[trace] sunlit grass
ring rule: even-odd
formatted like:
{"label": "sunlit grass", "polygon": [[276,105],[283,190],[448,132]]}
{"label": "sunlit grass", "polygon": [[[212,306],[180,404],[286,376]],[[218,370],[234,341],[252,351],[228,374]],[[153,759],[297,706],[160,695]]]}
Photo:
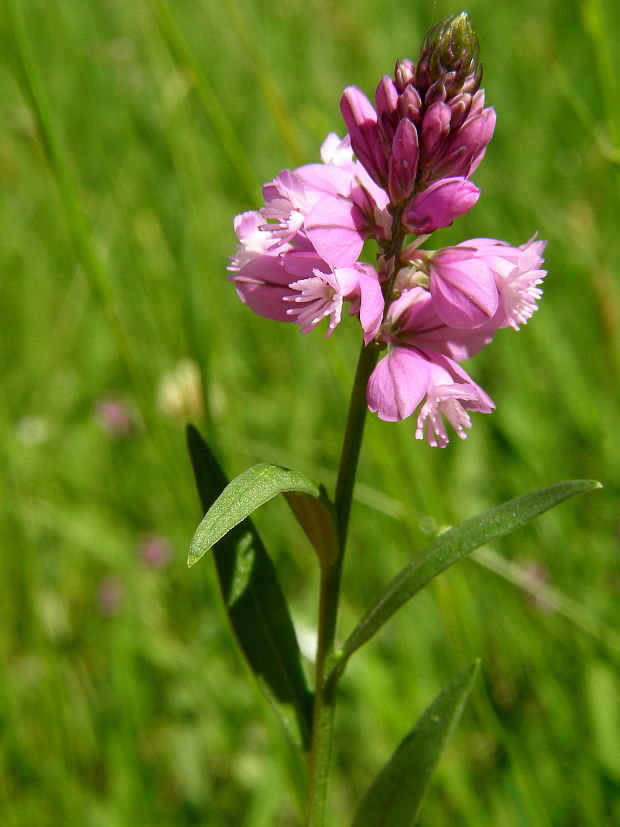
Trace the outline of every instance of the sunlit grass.
{"label": "sunlit grass", "polygon": [[[0,445],[5,487],[0,525],[4,551],[0,564],[3,744],[0,750],[0,812],[6,825],[278,825],[296,824],[293,758],[234,650],[208,560],[188,572],[184,554],[200,515],[180,425],[156,406],[160,377],[183,357],[195,358],[203,371],[207,416],[202,422],[232,475],[257,460],[288,464],[331,486],[358,344],[354,324],[327,341],[251,316],[224,279],[234,214],[259,204],[261,183],[282,168],[317,159],[321,140],[329,129],[344,133],[337,105],[343,86],[356,83],[369,93],[397,57],[410,56],[429,24],[456,9],[447,3],[287,1],[265,10],[259,2],[11,2],[3,22],[5,71],[0,75],[3,309]],[[355,802],[400,738],[452,674],[480,655],[484,671],[422,812],[423,825],[600,825],[620,822],[620,723],[618,719],[618,391],[620,375],[619,210],[617,79],[610,67],[619,49],[617,11],[604,2],[494,4],[478,1],[469,8],[481,41],[488,100],[498,109],[497,134],[475,179],[484,191],[478,206],[443,238],[489,235],[520,244],[536,231],[547,240],[548,281],[540,312],[519,335],[502,336],[467,367],[498,404],[496,414],[476,417],[469,439],[440,452],[414,440],[410,421],[395,426],[369,418],[353,520],[341,628],[345,636],[378,589],[443,527],[528,490],[572,477],[602,479],[605,490],[568,504],[492,547],[507,565],[489,568],[489,555],[461,563],[419,596],[352,664],[343,683],[332,799],[333,824],[346,824]],[[298,624],[307,633],[315,623],[316,563],[283,503],[272,503],[255,520],[279,569]],[[102,430],[94,413],[100,399],[112,396],[130,404],[137,413],[131,436],[114,438]],[[154,532],[168,538],[175,552],[167,567],[150,569],[139,556],[141,538]],[[101,589],[112,583],[121,597],[105,609]]]}

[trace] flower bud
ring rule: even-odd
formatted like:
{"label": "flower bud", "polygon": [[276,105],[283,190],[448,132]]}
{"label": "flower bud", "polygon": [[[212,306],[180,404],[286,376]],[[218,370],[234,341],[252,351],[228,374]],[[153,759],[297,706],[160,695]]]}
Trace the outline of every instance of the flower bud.
{"label": "flower bud", "polygon": [[479,59],[479,43],[466,11],[458,15],[446,18],[432,28],[427,34],[422,44],[420,58],[416,68],[415,84],[422,94],[435,82],[441,81],[450,96],[463,91],[474,93],[479,87],[482,75],[482,65]]}
{"label": "flower bud", "polygon": [[380,186],[385,186],[387,178],[388,166],[384,152],[377,120],[377,115],[371,104],[363,93],[355,87],[349,87],[344,90],[341,100],[340,108],[350,136],[353,151],[373,180]]}
{"label": "flower bud", "polygon": [[415,87],[410,84],[405,89],[399,96],[398,105],[399,114],[401,118],[407,118],[417,125],[419,124],[422,110],[422,101],[419,93]]}
{"label": "flower bud", "polygon": [[409,203],[403,215],[403,223],[411,233],[418,235],[428,235],[437,229],[449,226],[454,219],[466,213],[477,201],[480,194],[479,188],[463,177],[453,177],[439,180],[432,184]]}
{"label": "flower bud", "polygon": [[411,61],[407,58],[396,61],[394,78],[396,87],[399,94],[402,94],[410,83],[413,83],[415,75],[415,67]]}
{"label": "flower bud", "polygon": [[408,119],[402,119],[399,124],[394,137],[391,155],[389,160],[388,189],[392,203],[399,203],[405,201],[412,194],[415,184],[419,156],[418,135],[414,126]]}
{"label": "flower bud", "polygon": [[391,145],[397,127],[400,119],[398,108],[398,102],[399,96],[395,85],[392,79],[388,76],[384,76],[378,86],[375,95],[375,104],[379,128],[384,136],[387,146]]}

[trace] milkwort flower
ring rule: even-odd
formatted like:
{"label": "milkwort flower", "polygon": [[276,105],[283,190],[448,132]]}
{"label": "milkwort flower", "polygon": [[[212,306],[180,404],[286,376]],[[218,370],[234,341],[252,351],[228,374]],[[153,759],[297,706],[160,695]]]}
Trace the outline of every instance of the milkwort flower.
{"label": "milkwort flower", "polygon": [[476,353],[493,338],[493,332],[471,329],[459,329],[444,324],[436,313],[432,296],[420,287],[413,287],[391,305],[387,323],[381,339],[387,344],[387,352],[375,368],[368,383],[367,397],[370,410],[386,421],[397,421],[409,417],[424,399],[417,422],[416,437],[421,439],[425,434],[431,445],[445,447],[449,441],[443,420],[444,415],[461,439],[466,437],[465,429],[472,426],[467,410],[488,413],[494,409],[494,403],[457,363]]}
{"label": "milkwort flower", "polygon": [[361,165],[354,161],[348,137],[342,141],[330,134],[322,147],[324,164],[310,164],[293,171],[285,170],[263,188],[265,204],[260,211],[241,214],[235,220],[235,229],[240,243],[229,267],[239,297],[259,314],[280,321],[296,321],[304,332],[310,332],[323,318],[330,317],[328,336],[340,321],[344,301],[351,301],[354,314],[358,314],[368,341],[376,335],[383,314],[384,300],[379,282],[373,269],[365,263],[358,261],[365,239],[371,237],[378,239],[389,237],[390,219],[386,211],[389,201],[387,195],[373,183]]}
{"label": "milkwort flower", "polygon": [[[536,311],[545,272],[541,267],[545,243],[534,238],[517,248],[495,239],[475,238],[441,250],[422,249],[429,235],[473,208],[481,192],[470,178],[482,160],[495,127],[495,110],[485,105],[478,41],[465,12],[438,23],[424,38],[417,66],[408,59],[397,61],[393,77],[383,76],[376,90],[373,106],[361,90],[349,86],[342,95],[341,111],[349,133],[343,140],[330,133],[321,148],[321,163],[283,171],[263,188],[264,204],[260,210],[241,214],[234,221],[239,244],[228,268],[239,296],[253,311],[268,318],[297,323],[304,334],[312,330],[324,319],[328,319],[327,336],[339,325],[346,302],[350,314],[359,318],[366,346],[386,351],[370,377],[367,390],[368,408],[389,422],[409,417],[420,406],[415,435],[443,448],[448,442],[445,419],[462,439],[471,424],[468,411],[491,412],[495,404],[459,365],[490,342],[498,329],[510,326],[518,330]],[[376,268],[360,258],[366,239],[374,239],[379,248]]]}

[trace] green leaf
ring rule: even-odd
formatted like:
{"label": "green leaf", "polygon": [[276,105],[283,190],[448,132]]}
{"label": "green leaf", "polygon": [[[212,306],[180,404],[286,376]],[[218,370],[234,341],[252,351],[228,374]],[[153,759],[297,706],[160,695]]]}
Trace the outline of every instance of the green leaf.
{"label": "green leaf", "polygon": [[[244,656],[268,700],[284,724],[294,743],[303,751],[309,747],[312,712],[312,694],[308,688],[302,665],[299,647],[287,604],[274,567],[250,519],[245,519],[232,528],[212,549],[221,592],[232,629]],[[197,430],[189,425],[187,432],[187,442],[202,507],[207,511],[228,483],[217,460]]]}
{"label": "green leaf", "polygon": [[580,493],[602,487],[599,482],[586,480],[565,481],[518,497],[452,528],[439,536],[433,543],[391,581],[375,600],[343,646],[334,670],[341,674],[349,657],[375,634],[400,607],[410,599],[432,579],[470,552],[490,541],[503,536],[566,499]]}
{"label": "green leaf", "polygon": [[426,789],[443,753],[446,744],[461,715],[466,700],[479,667],[479,661],[475,661],[458,675],[437,697],[424,713],[412,731],[407,734],[367,791],[359,805],[352,827],[406,827],[415,823]]}
{"label": "green leaf", "polygon": [[246,470],[227,485],[209,509],[197,529],[191,543],[188,556],[188,566],[193,565],[228,532],[264,503],[281,493],[294,492],[305,497],[306,505],[298,495],[293,509],[310,539],[313,540],[313,532],[307,527],[311,522],[316,523],[307,506],[307,501],[312,498],[315,502],[313,514],[321,510],[323,529],[329,526],[335,540],[334,521],[323,492],[319,487],[299,472],[266,463],[260,463]]}
{"label": "green leaf", "polygon": [[338,552],[338,538],[336,528],[336,515],[332,504],[321,485],[320,490],[320,499],[316,499],[315,496],[295,491],[284,492],[290,507],[316,552],[322,567],[331,566],[335,560]]}

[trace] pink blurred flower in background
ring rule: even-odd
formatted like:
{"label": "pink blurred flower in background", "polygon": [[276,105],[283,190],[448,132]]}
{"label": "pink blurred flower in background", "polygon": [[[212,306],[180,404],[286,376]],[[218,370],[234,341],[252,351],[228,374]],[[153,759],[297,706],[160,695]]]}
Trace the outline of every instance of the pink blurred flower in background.
{"label": "pink blurred flower in background", "polygon": [[118,615],[123,606],[125,594],[125,590],[123,582],[117,575],[109,574],[102,578],[99,585],[98,598],[98,607],[101,614],[107,617],[112,617]]}
{"label": "pink blurred flower in background", "polygon": [[139,420],[136,409],[130,404],[118,396],[106,396],[97,401],[94,407],[94,413],[95,419],[100,428],[110,436],[119,439],[131,436],[137,432]]}
{"label": "pink blurred flower in background", "polygon": [[168,564],[172,557],[172,548],[168,538],[155,534],[147,534],[140,539],[139,544],[139,555],[141,560],[147,567],[155,570],[163,568]]}

